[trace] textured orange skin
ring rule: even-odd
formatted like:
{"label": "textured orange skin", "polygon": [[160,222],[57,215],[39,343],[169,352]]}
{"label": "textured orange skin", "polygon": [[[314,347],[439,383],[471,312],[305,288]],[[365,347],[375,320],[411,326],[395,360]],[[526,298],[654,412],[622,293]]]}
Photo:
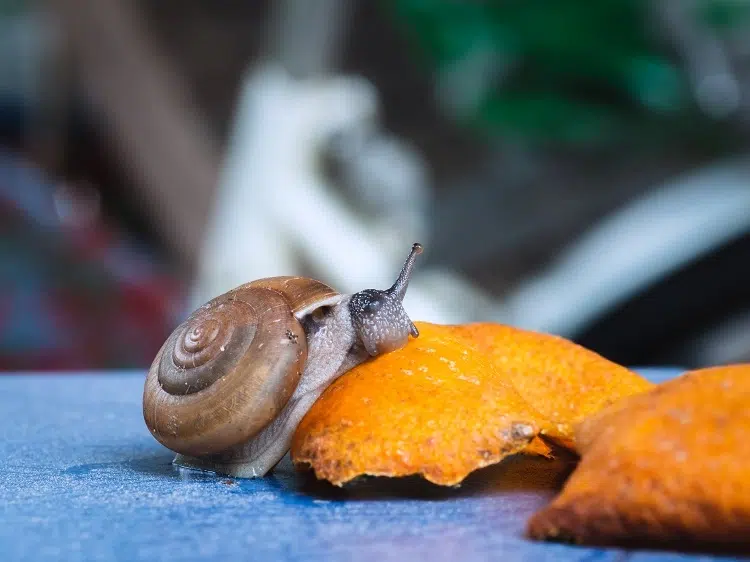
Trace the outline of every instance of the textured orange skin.
{"label": "textured orange skin", "polygon": [[360,475],[401,476],[419,474],[435,484],[455,485],[473,471],[519,452],[551,458],[554,452],[538,435],[542,433],[571,448],[573,424],[582,417],[623,396],[647,389],[652,385],[634,373],[564,339],[489,323],[449,326],[419,322],[420,338],[410,341],[405,348],[373,359],[346,373],[325,391],[298,427],[290,450],[295,463],[311,466],[318,478],[340,485]]}
{"label": "textured orange skin", "polygon": [[476,323],[452,327],[456,334],[488,356],[502,374],[535,409],[556,424],[556,431],[550,435],[568,441],[573,434],[575,425],[586,417],[623,398],[652,388],[653,384],[635,373],[602,357],[594,352],[563,338],[492,323]]}
{"label": "textured orange skin", "polygon": [[405,476],[418,474],[437,485],[458,485],[471,471],[497,462],[509,455],[519,452],[543,429],[549,428],[547,420],[531,407],[495,369],[485,356],[465,346],[463,341],[446,331],[425,332],[404,348],[369,361],[346,373],[327,389],[300,424],[293,439],[291,452],[294,463],[310,465],[317,477],[339,486],[360,475],[387,476]]}
{"label": "textured orange skin", "polygon": [[590,545],[626,545],[720,547],[750,551],[750,406],[750,365],[735,365],[694,371],[661,385],[649,392],[628,398],[584,421],[577,430],[576,441],[583,458],[558,497],[532,517],[528,526],[528,534],[535,539],[560,538]]}

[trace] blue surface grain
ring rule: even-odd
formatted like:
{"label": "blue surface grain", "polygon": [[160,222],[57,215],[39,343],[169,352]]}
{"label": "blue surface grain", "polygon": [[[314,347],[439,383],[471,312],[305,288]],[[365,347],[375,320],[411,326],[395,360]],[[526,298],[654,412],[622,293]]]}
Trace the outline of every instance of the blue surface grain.
{"label": "blue surface grain", "polygon": [[[663,560],[668,561],[728,560],[721,558],[579,547],[526,541],[521,534],[528,516],[552,497],[570,464],[515,459],[474,473],[460,489],[442,489],[416,479],[395,480],[375,479],[341,490],[294,471],[287,458],[268,479],[236,481],[173,467],[171,453],[154,441],[144,426],[141,414],[142,372],[99,375],[0,376],[0,432],[0,551],[3,561],[146,560],[218,560],[231,557],[242,560],[334,561],[353,560],[517,560],[586,562]],[[644,370],[644,374],[657,381],[677,374],[677,370]]]}

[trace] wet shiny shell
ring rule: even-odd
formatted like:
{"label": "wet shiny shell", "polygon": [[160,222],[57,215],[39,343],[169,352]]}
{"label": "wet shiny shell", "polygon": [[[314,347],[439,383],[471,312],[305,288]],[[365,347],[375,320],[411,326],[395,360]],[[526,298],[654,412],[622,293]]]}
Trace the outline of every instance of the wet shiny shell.
{"label": "wet shiny shell", "polygon": [[306,335],[298,319],[317,307],[336,303],[340,295],[319,281],[301,277],[276,277],[256,281],[241,286],[212,300],[196,311],[171,334],[158,353],[149,371],[144,388],[143,413],[147,425],[156,439],[175,452],[195,456],[217,453],[248,441],[278,414],[292,395],[304,370],[307,354]]}

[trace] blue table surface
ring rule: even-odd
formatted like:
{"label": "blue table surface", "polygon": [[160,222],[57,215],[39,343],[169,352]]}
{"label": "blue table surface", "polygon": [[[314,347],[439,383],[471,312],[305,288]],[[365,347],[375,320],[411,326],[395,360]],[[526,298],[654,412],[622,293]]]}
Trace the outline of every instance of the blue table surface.
{"label": "blue table surface", "polygon": [[[141,397],[144,373],[119,373],[0,376],[0,552],[2,561],[135,560],[298,560],[308,562],[350,560],[500,560],[569,561],[724,560],[728,558],[648,551],[591,548],[527,541],[522,534],[527,518],[553,496],[563,468],[545,460],[513,459],[474,473],[459,489],[443,489],[416,479],[373,479],[342,490],[316,480],[308,474],[295,472],[287,457],[267,479],[234,480],[172,466],[173,455],[152,438],[141,419]],[[680,373],[673,369],[644,369],[640,371],[653,380],[663,380]],[[520,487],[513,478],[521,472],[527,476]]]}

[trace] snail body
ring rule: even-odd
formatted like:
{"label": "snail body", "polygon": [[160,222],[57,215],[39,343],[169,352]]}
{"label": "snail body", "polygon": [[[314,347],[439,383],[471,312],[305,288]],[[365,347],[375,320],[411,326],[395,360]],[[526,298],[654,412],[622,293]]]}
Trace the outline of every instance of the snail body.
{"label": "snail body", "polygon": [[415,243],[393,287],[383,291],[370,289],[349,295],[340,294],[320,281],[302,277],[272,277],[247,283],[213,299],[194,312],[172,332],[156,355],[146,378],[143,396],[143,414],[147,427],[158,441],[177,454],[174,463],[236,477],[257,477],[266,475],[287,452],[296,427],[324,389],[343,373],[371,357],[401,348],[407,343],[409,335],[417,337],[418,332],[402,305],[415,259],[423,248]]}

